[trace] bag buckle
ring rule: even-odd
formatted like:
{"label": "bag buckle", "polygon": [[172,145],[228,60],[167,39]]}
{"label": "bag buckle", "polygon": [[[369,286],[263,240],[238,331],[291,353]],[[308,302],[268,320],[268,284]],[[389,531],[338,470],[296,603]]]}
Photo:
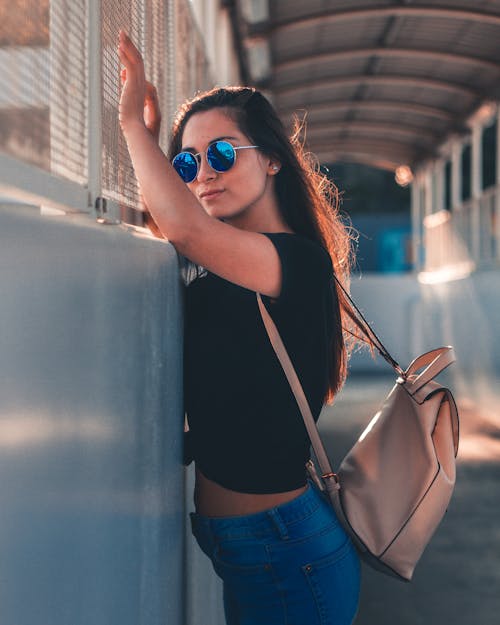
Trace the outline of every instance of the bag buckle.
{"label": "bag buckle", "polygon": [[328,479],[333,478],[336,483],[339,483],[339,478],[337,474],[333,472],[329,472],[324,474],[323,474],[320,476],[324,479]]}
{"label": "bag buckle", "polygon": [[324,480],[333,480],[333,481],[335,485],[335,490],[340,490],[340,480],[338,474],[337,474],[333,472],[327,472],[329,473],[322,474],[321,477]]}

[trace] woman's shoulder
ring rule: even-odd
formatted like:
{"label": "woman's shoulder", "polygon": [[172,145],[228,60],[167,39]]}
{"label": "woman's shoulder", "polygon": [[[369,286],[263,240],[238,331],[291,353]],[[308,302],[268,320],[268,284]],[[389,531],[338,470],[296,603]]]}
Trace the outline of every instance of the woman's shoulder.
{"label": "woman's shoulder", "polygon": [[301,263],[309,263],[318,264],[324,266],[327,271],[333,272],[333,263],[329,252],[318,240],[314,240],[302,233],[289,231],[282,231],[280,232],[261,232],[265,235],[273,242],[280,253],[280,248],[289,256]]}
{"label": "woman's shoulder", "polygon": [[301,318],[320,302],[329,291],[332,279],[333,271],[332,262],[329,254],[320,242],[312,239],[300,233],[289,233],[285,232],[265,233],[271,239],[277,250],[280,258],[282,271],[282,286],[280,296],[274,301],[276,311],[281,310],[287,315],[293,314],[297,318]]}

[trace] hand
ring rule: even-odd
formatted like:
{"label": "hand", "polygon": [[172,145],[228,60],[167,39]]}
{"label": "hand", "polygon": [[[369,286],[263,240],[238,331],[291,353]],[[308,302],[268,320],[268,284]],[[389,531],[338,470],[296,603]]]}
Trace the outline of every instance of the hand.
{"label": "hand", "polygon": [[[146,90],[143,117],[145,125],[155,139],[158,144],[159,142],[162,116],[156,87],[150,82],[146,81],[145,84]],[[127,71],[125,67],[121,72],[121,76],[122,84],[125,83],[127,76]]]}
{"label": "hand", "polygon": [[[126,129],[137,122],[147,128],[158,144],[159,142],[161,119],[161,112],[156,87],[145,79],[144,64],[141,54],[124,31],[120,30],[120,39],[118,51],[119,57],[124,66],[121,72],[122,90],[119,107],[119,118],[122,131],[126,134]],[[139,188],[140,202],[145,212],[145,223],[156,237],[163,238],[162,234],[147,207]]]}
{"label": "hand", "polygon": [[161,113],[158,95],[156,87],[151,83],[146,81],[146,93],[144,105],[144,114],[143,114],[145,125],[158,143],[159,143],[161,120]]}
{"label": "hand", "polygon": [[141,54],[124,31],[120,29],[120,37],[118,51],[119,57],[125,68],[125,72],[121,73],[123,83],[119,107],[119,119],[122,130],[125,133],[128,128],[138,122],[145,126],[144,113],[146,105],[146,97],[147,91],[143,60]]}

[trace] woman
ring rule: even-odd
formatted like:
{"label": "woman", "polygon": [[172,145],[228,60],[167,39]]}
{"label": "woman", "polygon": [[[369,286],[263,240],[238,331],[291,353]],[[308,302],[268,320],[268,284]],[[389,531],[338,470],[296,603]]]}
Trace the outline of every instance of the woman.
{"label": "woman", "polygon": [[179,253],[201,270],[186,291],[185,336],[185,404],[190,430],[190,448],[196,465],[195,512],[190,514],[193,534],[223,581],[225,614],[228,625],[307,625],[322,624],[349,625],[356,614],[359,590],[359,562],[353,547],[326,498],[307,477],[305,466],[311,446],[298,408],[267,337],[257,305],[257,292],[275,321],[303,385],[316,420],[325,400],[330,402],[345,378],[346,350],[341,326],[349,327],[350,313],[342,293],[337,292],[333,272],[348,282],[350,238],[340,221],[328,181],[306,162],[296,138],[290,142],[272,106],[257,90],[248,88],[215,89],[182,106],[175,121],[167,160],[157,145],[158,111],[154,88],[145,80],[142,56],[125,33],[120,32],[119,55],[123,64],[120,121],[145,203],[161,235],[169,239]]}

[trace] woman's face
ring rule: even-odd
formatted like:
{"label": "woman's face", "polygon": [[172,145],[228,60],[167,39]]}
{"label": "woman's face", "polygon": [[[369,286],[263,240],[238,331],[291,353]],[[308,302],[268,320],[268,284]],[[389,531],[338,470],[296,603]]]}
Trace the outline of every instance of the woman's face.
{"label": "woman's face", "polygon": [[241,225],[255,223],[267,210],[276,210],[277,206],[273,182],[273,177],[279,169],[276,163],[256,149],[236,150],[236,162],[230,170],[221,173],[214,170],[208,165],[205,152],[211,141],[222,139],[229,141],[234,147],[252,145],[248,137],[243,134],[236,123],[221,109],[215,109],[194,114],[187,122],[182,137],[182,150],[201,154],[201,160],[197,177],[187,186],[198,199],[208,214],[215,218]]}

